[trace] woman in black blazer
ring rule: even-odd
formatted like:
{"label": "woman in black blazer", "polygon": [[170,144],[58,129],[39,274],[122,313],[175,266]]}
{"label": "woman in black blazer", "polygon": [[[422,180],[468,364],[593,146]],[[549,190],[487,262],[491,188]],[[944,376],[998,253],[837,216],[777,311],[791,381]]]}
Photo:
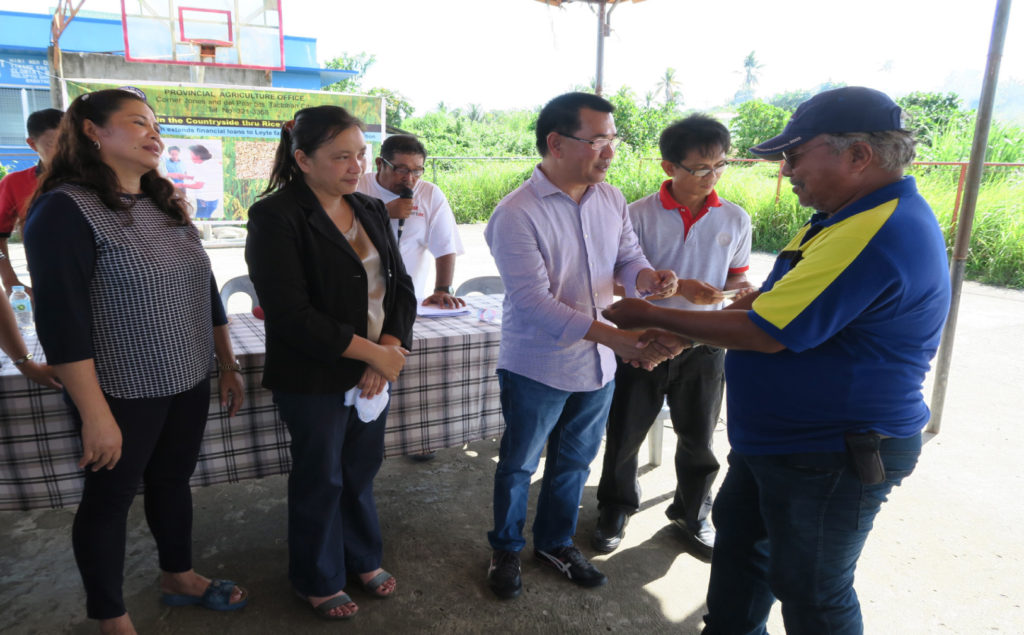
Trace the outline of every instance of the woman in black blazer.
{"label": "woman in black blazer", "polygon": [[246,257],[250,275],[265,314],[267,339],[264,384],[272,393],[291,435],[292,470],[289,479],[289,576],[295,590],[322,618],[339,619],[351,618],[358,609],[344,590],[348,574],[355,573],[369,593],[384,598],[395,590],[395,579],[381,568],[382,540],[371,486],[382,461],[386,405],[378,415],[369,401],[352,401],[355,396],[387,400],[388,383],[397,379],[409,350],[416,305],[412,281],[405,271],[381,201],[354,192],[365,163],[366,147],[359,120],[335,105],[302,109],[283,127],[268,190],[249,211]]}

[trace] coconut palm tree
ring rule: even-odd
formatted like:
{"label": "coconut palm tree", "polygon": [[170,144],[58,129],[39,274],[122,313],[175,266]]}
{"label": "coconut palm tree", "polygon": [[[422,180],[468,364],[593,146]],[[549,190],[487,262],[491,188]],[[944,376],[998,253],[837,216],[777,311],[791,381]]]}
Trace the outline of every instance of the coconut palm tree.
{"label": "coconut palm tree", "polygon": [[659,81],[655,88],[657,90],[663,90],[665,95],[665,103],[674,105],[679,100],[680,94],[679,88],[681,84],[675,79],[676,69],[669,67]]}
{"label": "coconut palm tree", "polygon": [[744,89],[752,92],[754,87],[758,84],[758,72],[764,65],[759,63],[756,58],[755,51],[751,51],[744,59],[743,63],[744,81]]}

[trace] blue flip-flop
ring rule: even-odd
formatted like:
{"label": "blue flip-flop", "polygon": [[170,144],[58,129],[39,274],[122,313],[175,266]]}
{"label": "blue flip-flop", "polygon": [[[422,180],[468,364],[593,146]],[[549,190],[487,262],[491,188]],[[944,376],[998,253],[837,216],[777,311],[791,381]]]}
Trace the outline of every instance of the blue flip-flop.
{"label": "blue flip-flop", "polygon": [[247,605],[247,593],[242,588],[243,599],[234,603],[230,603],[231,595],[236,585],[232,580],[217,579],[212,581],[202,596],[163,593],[161,597],[163,604],[176,607],[185,606],[199,606],[216,611],[231,611],[240,609]]}

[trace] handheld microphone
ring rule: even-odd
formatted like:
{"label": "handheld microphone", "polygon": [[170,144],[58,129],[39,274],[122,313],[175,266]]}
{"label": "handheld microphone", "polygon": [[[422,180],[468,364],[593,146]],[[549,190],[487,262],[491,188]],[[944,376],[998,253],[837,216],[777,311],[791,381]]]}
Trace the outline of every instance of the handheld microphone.
{"label": "handheld microphone", "polygon": [[[414,194],[412,189],[408,187],[404,187],[400,194],[399,193],[399,198],[404,199],[412,199]],[[398,224],[397,239],[400,241],[404,227],[405,218],[401,218],[403,219],[399,219]]]}

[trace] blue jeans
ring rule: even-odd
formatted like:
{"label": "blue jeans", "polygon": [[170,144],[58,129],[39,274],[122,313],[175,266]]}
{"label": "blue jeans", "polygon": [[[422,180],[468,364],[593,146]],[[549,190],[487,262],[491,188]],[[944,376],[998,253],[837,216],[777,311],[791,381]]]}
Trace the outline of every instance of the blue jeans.
{"label": "blue jeans", "polygon": [[518,552],[526,545],[523,536],[531,477],[537,469],[542,452],[547,443],[546,463],[533,526],[534,548],[546,551],[570,545],[575,532],[579,506],[590,465],[599,449],[614,388],[614,381],[595,391],[583,392],[562,391],[506,370],[498,370],[503,415],[506,426],[501,441],[494,486],[494,529],[487,534],[492,548]]}
{"label": "blue jeans", "polygon": [[881,454],[887,479],[879,485],[863,485],[856,475],[846,452],[773,455],[728,454],[729,468],[712,509],[717,533],[708,592],[704,634],[763,634],[772,603],[779,599],[787,634],[859,634],[864,632],[859,603],[853,587],[855,567],[874,519],[889,492],[913,471],[921,450],[921,434],[905,439],[882,439]]}

